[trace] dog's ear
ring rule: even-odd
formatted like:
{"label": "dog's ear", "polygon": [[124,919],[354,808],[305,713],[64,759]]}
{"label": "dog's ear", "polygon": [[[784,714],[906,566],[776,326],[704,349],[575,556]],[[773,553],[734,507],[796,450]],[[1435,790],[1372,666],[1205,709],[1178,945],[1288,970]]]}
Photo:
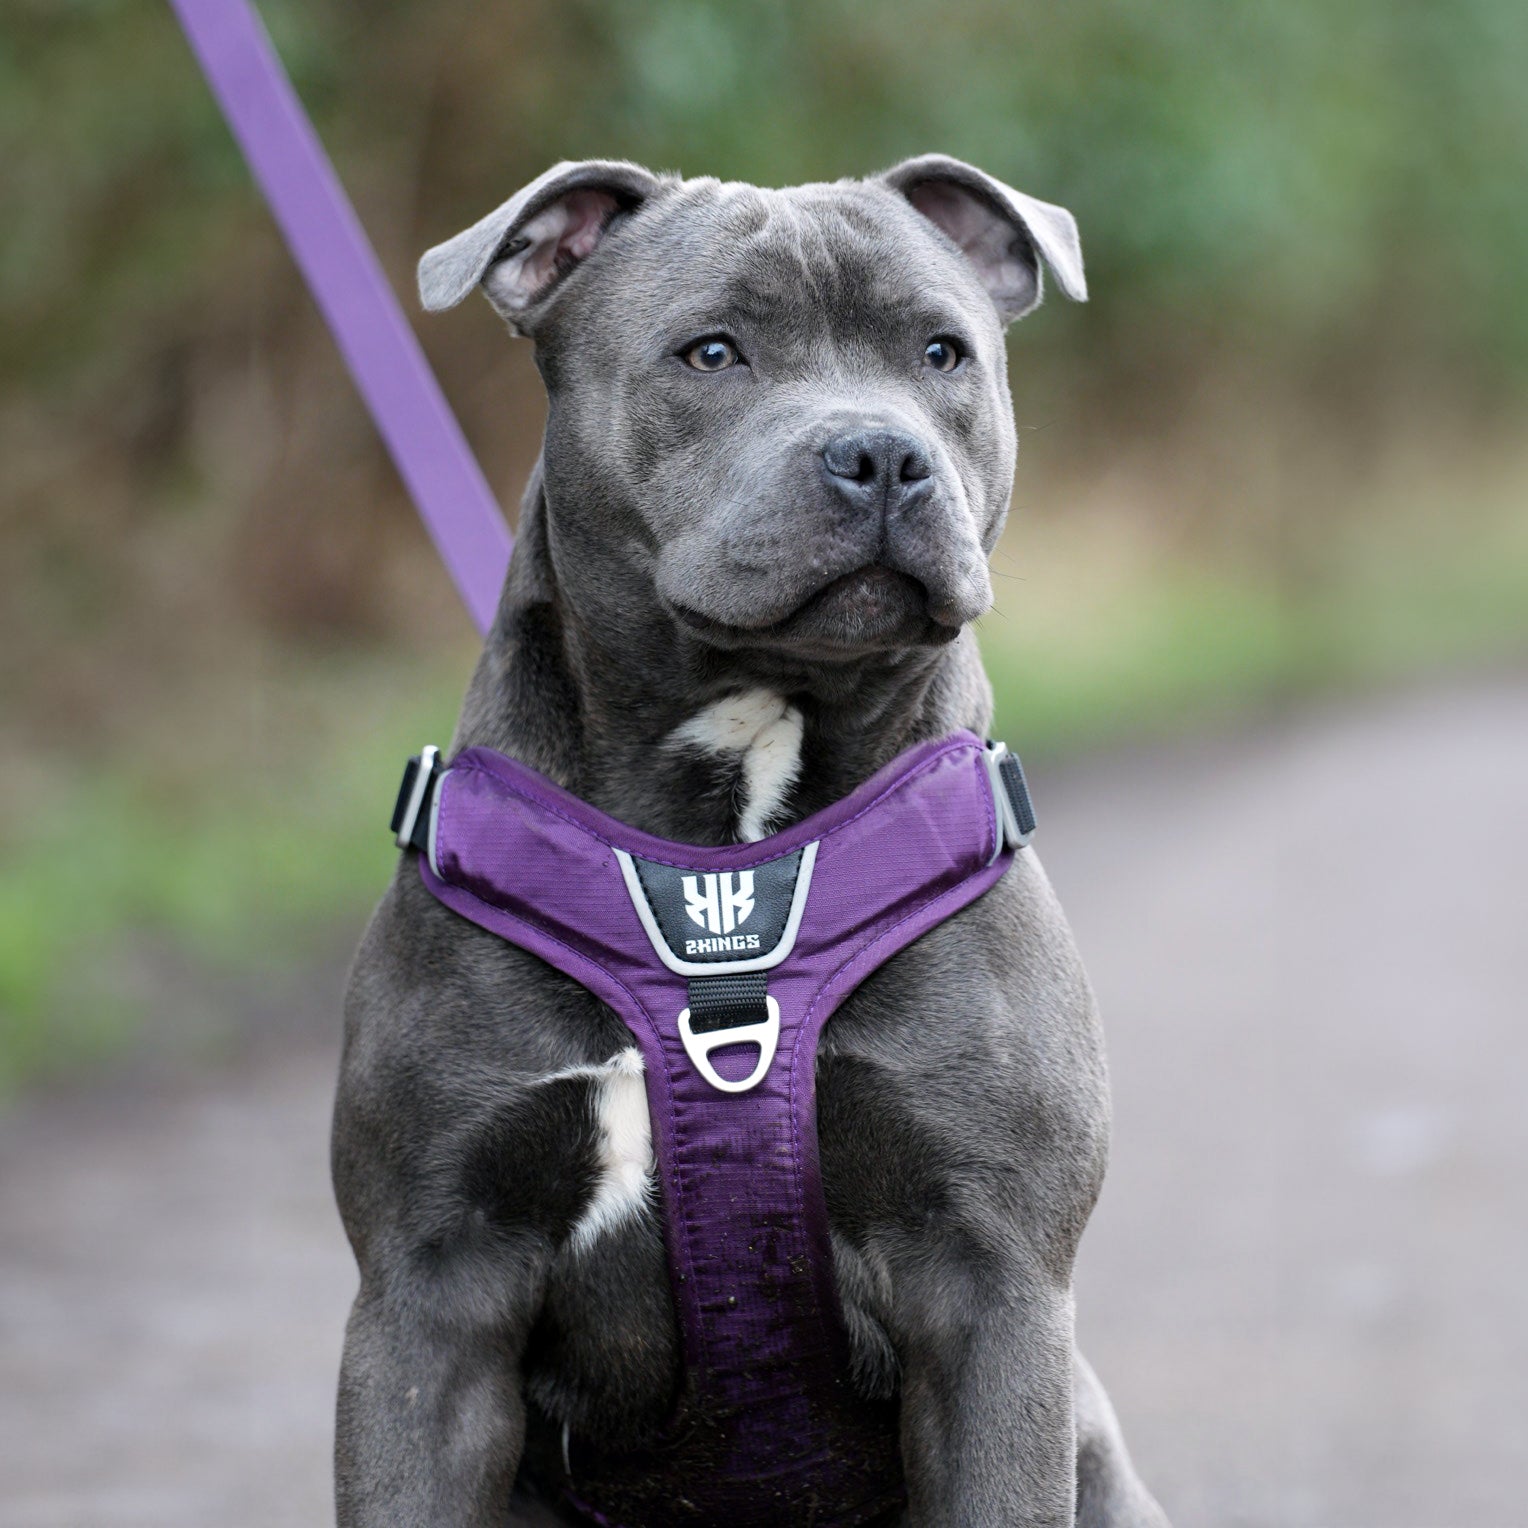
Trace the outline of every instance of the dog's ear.
{"label": "dog's ear", "polygon": [[636,209],[661,185],[658,177],[640,166],[619,161],[565,162],[553,167],[471,227],[426,252],[418,266],[419,293],[425,310],[440,311],[460,303],[478,284],[515,333],[529,334],[541,307],[564,276],[594,251],[616,216]]}
{"label": "dog's ear", "polygon": [[964,162],[941,155],[927,155],[905,161],[878,177],[949,237],[971,262],[1006,325],[1038,307],[1043,294],[1042,263],[1050,268],[1067,297],[1085,302],[1087,291],[1076,221],[1066,209],[1025,195]]}

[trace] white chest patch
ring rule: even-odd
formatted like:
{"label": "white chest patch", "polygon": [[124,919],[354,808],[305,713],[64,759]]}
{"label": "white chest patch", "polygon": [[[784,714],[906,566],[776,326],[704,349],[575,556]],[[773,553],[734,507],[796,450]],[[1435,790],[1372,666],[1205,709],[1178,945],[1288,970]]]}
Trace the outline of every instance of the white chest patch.
{"label": "white chest patch", "polygon": [[576,1252],[590,1246],[600,1235],[651,1206],[654,1168],[649,1113],[640,1052],[630,1047],[602,1065],[576,1069],[593,1080],[600,1177],[592,1197],[569,1236],[569,1247]]}
{"label": "white chest patch", "polygon": [[736,830],[739,841],[754,842],[768,835],[800,770],[803,723],[801,713],[773,691],[756,688],[725,697],[704,709],[672,733],[672,742],[718,755],[741,755],[742,787]]}

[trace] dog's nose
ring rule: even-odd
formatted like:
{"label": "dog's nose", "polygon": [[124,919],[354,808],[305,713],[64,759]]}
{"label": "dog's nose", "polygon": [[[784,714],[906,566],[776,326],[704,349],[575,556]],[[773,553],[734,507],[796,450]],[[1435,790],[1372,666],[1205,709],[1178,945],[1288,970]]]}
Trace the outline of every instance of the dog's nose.
{"label": "dog's nose", "polygon": [[848,433],[835,437],[821,450],[828,483],[853,504],[876,509],[888,508],[898,499],[932,476],[932,465],[925,449],[915,437],[887,429]]}

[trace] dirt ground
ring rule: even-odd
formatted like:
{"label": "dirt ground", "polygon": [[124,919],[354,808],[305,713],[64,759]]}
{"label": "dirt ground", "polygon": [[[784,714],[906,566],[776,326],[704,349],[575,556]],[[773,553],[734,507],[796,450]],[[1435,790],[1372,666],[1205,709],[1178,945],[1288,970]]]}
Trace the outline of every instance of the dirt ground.
{"label": "dirt ground", "polygon": [[[1079,1324],[1084,1346],[1112,1392],[1141,1466],[1179,1528],[1521,1528],[1528,1520],[1528,1000],[1528,676],[1510,676],[1309,711],[1218,742],[1171,746],[1035,771],[1043,856],[1069,910],[1105,1007],[1117,1108],[1113,1171],[1080,1260]],[[208,991],[197,1000],[236,1011],[239,1042],[223,1061],[169,1064],[31,1099],[0,1118],[0,1528],[308,1528],[327,1521],[332,1387],[353,1271],[329,1197],[325,1146],[342,967],[337,961],[295,989]]]}

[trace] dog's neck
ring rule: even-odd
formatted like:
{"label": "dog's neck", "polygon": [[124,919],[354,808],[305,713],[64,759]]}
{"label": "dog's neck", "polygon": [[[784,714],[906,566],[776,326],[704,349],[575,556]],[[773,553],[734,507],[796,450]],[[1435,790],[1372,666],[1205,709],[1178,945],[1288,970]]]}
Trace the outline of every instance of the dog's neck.
{"label": "dog's neck", "polygon": [[548,546],[543,498],[533,480],[504,596],[465,700],[454,747],[487,746],[519,759],[612,816],[634,827],[675,841],[709,845],[759,838],[838,800],[909,746],[965,727],[982,734],[990,722],[990,690],[970,631],[944,648],[918,650],[838,665],[791,665],[718,650],[681,628],[651,597],[632,594],[621,611],[586,611],[568,593]]}

